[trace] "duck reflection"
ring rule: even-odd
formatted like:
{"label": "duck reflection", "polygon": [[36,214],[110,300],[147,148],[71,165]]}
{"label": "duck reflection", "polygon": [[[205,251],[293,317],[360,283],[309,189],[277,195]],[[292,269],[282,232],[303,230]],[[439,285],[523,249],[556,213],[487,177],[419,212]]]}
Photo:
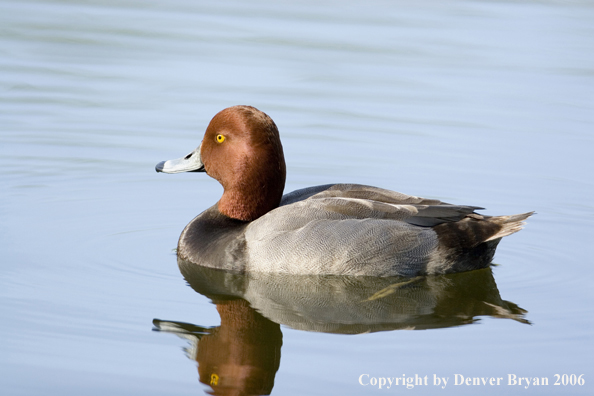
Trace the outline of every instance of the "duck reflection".
{"label": "duck reflection", "polygon": [[180,260],[179,264],[182,274],[194,290],[208,297],[215,303],[221,319],[221,326],[209,328],[173,321],[154,320],[155,330],[174,333],[189,340],[191,346],[187,350],[189,357],[197,361],[200,382],[209,385],[214,395],[270,395],[279,365],[282,341],[281,324],[295,329],[340,334],[354,334],[403,329],[436,329],[471,324],[483,316],[512,319],[521,323],[530,323],[525,319],[526,311],[515,304],[501,299],[491,268],[453,274],[412,278],[386,278],[351,276],[303,276],[276,274],[240,274],[202,267]]}
{"label": "duck reflection", "polygon": [[282,343],[282,336],[280,325],[265,318],[251,308],[245,299],[216,301],[216,306],[222,321],[219,327],[206,328],[186,323],[156,320],[152,322],[159,331],[172,332],[189,341],[190,345],[186,350],[188,357],[198,362],[199,381],[212,387],[212,395],[269,395],[272,389],[275,375],[280,363],[280,351]]}

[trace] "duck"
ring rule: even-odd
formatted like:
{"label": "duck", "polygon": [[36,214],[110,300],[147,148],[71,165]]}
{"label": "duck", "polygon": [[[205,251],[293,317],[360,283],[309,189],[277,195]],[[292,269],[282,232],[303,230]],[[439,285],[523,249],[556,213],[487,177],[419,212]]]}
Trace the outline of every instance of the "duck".
{"label": "duck", "polygon": [[239,105],[223,109],[212,118],[198,147],[183,158],[159,162],[154,169],[160,173],[204,172],[222,185],[224,191],[219,201],[194,218],[183,230],[179,238],[177,249],[178,262],[240,273],[271,273],[305,275],[344,275],[386,277],[390,276],[411,277],[456,273],[489,267],[501,238],[522,230],[524,221],[535,212],[501,216],[489,216],[476,213],[481,207],[446,203],[436,199],[418,197],[376,187],[358,184],[328,184],[304,188],[285,194],[286,166],[279,131],[271,117],[252,106]]}

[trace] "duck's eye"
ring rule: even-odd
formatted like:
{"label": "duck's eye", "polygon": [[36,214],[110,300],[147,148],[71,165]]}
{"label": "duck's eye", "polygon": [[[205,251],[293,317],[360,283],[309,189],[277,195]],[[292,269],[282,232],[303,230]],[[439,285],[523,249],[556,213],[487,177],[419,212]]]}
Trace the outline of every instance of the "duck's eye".
{"label": "duck's eye", "polygon": [[223,143],[225,140],[225,136],[220,134],[219,133],[216,137],[217,144],[218,143]]}

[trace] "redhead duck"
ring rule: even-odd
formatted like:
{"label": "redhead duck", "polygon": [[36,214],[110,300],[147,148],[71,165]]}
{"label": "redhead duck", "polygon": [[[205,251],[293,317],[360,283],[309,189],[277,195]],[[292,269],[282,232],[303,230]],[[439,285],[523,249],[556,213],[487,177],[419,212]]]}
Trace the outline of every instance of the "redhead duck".
{"label": "redhead duck", "polygon": [[179,239],[177,252],[179,259],[203,266],[239,272],[258,272],[319,275],[415,276],[459,272],[489,267],[500,238],[519,231],[532,212],[507,216],[486,216],[474,213],[480,207],[448,204],[435,199],[427,199],[369,186],[353,184],[331,184],[300,189],[283,196],[286,172],[284,156],[277,126],[268,115],[251,106],[234,106],[221,111],[211,120],[199,147],[183,158],[161,162],[156,165],[156,172],[173,173],[193,171],[206,173],[221,183],[225,191],[217,203],[193,219],[184,229]]}

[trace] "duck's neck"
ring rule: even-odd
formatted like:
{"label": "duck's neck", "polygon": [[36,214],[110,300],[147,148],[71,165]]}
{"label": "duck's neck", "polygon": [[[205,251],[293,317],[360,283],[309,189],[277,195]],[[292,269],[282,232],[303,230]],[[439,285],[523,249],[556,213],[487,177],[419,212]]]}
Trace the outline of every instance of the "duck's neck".
{"label": "duck's neck", "polygon": [[277,166],[276,169],[266,169],[267,177],[263,177],[263,173],[252,173],[255,177],[243,179],[237,183],[228,186],[224,186],[224,193],[218,203],[218,208],[220,212],[228,217],[244,221],[252,221],[260,217],[279,206],[283,193],[285,182],[285,169],[283,161],[282,166]]}

